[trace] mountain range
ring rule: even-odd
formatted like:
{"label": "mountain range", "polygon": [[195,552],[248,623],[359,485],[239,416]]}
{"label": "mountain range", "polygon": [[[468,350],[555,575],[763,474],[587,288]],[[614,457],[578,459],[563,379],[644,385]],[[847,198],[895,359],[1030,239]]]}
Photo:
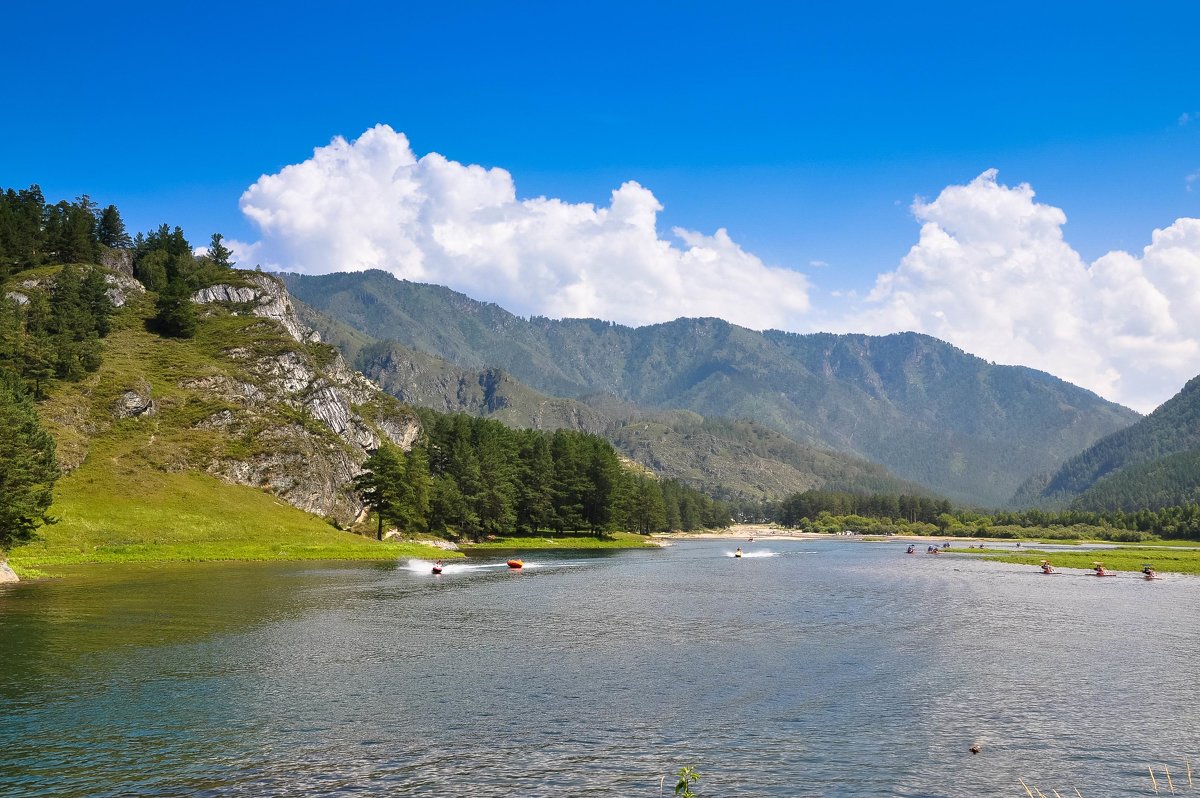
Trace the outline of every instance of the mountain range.
{"label": "mountain range", "polygon": [[[326,334],[388,391],[412,403],[508,417],[514,423],[601,427],[629,453],[637,446],[613,424],[646,424],[657,414],[689,411],[697,417],[669,416],[668,429],[717,430],[740,441],[777,437],[766,449],[777,451],[796,446],[793,459],[847,457],[886,468],[878,477],[917,485],[960,502],[993,506],[1006,505],[1033,473],[1050,473],[1089,445],[1138,421],[1137,413],[1041,371],[991,363],[929,336],[910,333],[881,336],[756,332],[715,318],[687,319],[637,328],[591,319],[521,318],[492,303],[479,302],[447,288],[399,280],[380,270],[315,276],[281,275],[292,294],[336,323],[340,331]],[[820,478],[809,486],[828,486]]]}
{"label": "mountain range", "polygon": [[501,369],[470,370],[390,341],[368,343],[365,336],[296,301],[300,316],[327,340],[337,343],[356,366],[402,402],[443,412],[461,412],[497,420],[515,428],[572,429],[602,435],[630,460],[662,476],[677,479],[719,498],[734,500],[770,500],[817,487],[863,492],[926,493],[926,488],[897,478],[881,466],[863,459],[798,442],[754,421],[727,422],[684,410],[649,410],[601,393],[577,399],[550,397],[531,388]]}

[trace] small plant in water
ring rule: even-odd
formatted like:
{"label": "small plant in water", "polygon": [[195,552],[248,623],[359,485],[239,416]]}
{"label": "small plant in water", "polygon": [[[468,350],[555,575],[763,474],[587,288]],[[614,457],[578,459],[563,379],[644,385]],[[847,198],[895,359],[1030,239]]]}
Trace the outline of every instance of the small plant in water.
{"label": "small plant in water", "polygon": [[700,775],[693,767],[687,766],[679,768],[678,775],[679,779],[674,791],[676,796],[682,796],[682,798],[695,798],[695,793],[692,792],[691,785],[700,780]]}

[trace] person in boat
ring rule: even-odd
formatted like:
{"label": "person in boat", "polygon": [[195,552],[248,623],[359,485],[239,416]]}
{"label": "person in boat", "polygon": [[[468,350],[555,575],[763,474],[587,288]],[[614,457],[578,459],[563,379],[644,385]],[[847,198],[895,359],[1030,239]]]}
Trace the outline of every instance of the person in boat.
{"label": "person in boat", "polygon": [[735,557],[741,557],[742,555],[742,550],[740,546],[736,549],[735,553]]}
{"label": "person in boat", "polygon": [[1156,578],[1157,574],[1155,570],[1148,564],[1144,565],[1143,570],[1142,571],[1146,578]]}
{"label": "person in boat", "polygon": [[1096,575],[1101,576],[1106,576],[1107,574],[1105,567],[1102,563],[1095,563],[1093,569]]}
{"label": "person in boat", "polygon": [[907,549],[907,553],[912,555],[915,551],[915,545],[911,544],[910,544]]}
{"label": "person in boat", "polygon": [[1041,563],[1041,569],[1044,574],[1053,574],[1054,570],[1050,563],[1044,560]]}

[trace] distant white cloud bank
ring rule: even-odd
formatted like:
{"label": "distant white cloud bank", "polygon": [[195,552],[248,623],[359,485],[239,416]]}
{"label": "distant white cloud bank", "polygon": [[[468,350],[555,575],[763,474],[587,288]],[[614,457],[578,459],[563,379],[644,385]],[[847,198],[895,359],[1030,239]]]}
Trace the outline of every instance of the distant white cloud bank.
{"label": "distant white cloud bank", "polygon": [[985,359],[1039,368],[1141,411],[1148,411],[1178,391],[1186,381],[1200,372],[1200,219],[1183,218],[1154,234],[1140,256],[1112,251],[1088,265],[1063,239],[1064,212],[1055,207],[1036,202],[1029,184],[1010,187],[997,183],[995,170],[988,170],[967,185],[946,187],[933,202],[915,201],[912,211],[922,225],[919,239],[894,271],[880,275],[858,314],[838,323],[839,329],[881,333],[913,329],[941,338]]}
{"label": "distant white cloud bank", "polygon": [[809,309],[809,281],[797,271],[771,267],[733,242],[723,228],[710,235],[675,227],[673,240],[661,238],[655,225],[661,205],[651,192],[632,180],[613,191],[607,208],[549,198],[518,199],[512,175],[503,169],[461,164],[434,153],[417,158],[404,135],[380,124],[352,142],[339,138],[315,150],[313,158],[261,178],[242,195],[241,210],[261,229],[261,242],[238,245],[238,260],[307,273],[383,269],[401,278],[443,284],[479,299],[493,301],[517,314],[599,318],[637,325],[666,321],[682,316],[719,316],[742,325],[786,327]]}
{"label": "distant white cloud bank", "polygon": [[241,208],[262,233],[257,243],[229,242],[240,262],[313,274],[380,268],[406,279],[442,284],[524,315],[595,317],[638,326],[686,316],[715,316],[755,329],[884,333],[911,330],[932,334],[986,359],[1042,369],[1141,411],[1154,408],[1200,372],[1200,220],[1184,218],[1155,233],[1140,255],[1114,251],[1089,264],[1063,240],[1064,211],[1038,202],[1030,185],[1004,186],[991,169],[966,185],[947,187],[933,202],[916,201],[911,208],[921,227],[919,239],[895,270],[880,275],[868,296],[835,291],[827,308],[812,308],[808,278],[796,271],[769,265],[734,242],[723,228],[710,235],[677,227],[667,239],[656,228],[661,205],[649,190],[630,180],[614,190],[607,208],[544,197],[519,200],[512,176],[504,169],[460,164],[434,152],[417,158],[403,134],[380,124],[353,141],[338,137],[305,161],[261,178],[242,195]]}

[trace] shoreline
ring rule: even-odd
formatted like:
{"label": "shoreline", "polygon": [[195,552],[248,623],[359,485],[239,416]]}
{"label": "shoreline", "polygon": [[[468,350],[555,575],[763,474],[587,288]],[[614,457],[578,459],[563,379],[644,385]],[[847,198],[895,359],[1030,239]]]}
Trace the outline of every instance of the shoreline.
{"label": "shoreline", "polygon": [[999,539],[979,537],[959,537],[948,535],[896,535],[888,536],[856,533],[852,535],[843,535],[828,533],[805,532],[798,530],[788,530],[758,524],[739,524],[722,531],[656,533],[651,535],[651,539],[667,541],[692,540],[745,540],[752,537],[757,543],[759,539],[768,540],[830,540],[872,542],[962,542],[966,543],[979,542],[1000,542]]}

